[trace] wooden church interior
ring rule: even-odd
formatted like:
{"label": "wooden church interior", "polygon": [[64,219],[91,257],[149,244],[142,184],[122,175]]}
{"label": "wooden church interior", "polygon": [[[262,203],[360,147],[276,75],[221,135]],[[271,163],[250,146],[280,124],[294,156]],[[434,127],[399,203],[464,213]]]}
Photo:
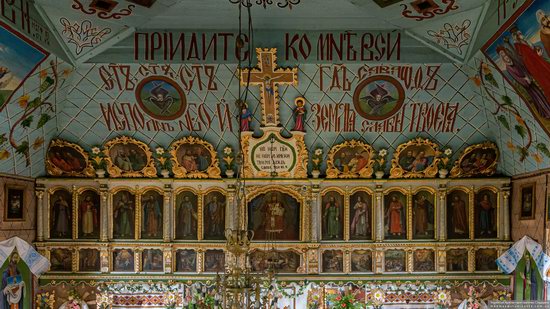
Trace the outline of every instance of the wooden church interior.
{"label": "wooden church interior", "polygon": [[326,308],[485,308],[497,302],[514,307],[531,300],[544,307],[548,295],[550,206],[550,2],[541,0],[0,0],[0,309],[221,308],[309,309]]}

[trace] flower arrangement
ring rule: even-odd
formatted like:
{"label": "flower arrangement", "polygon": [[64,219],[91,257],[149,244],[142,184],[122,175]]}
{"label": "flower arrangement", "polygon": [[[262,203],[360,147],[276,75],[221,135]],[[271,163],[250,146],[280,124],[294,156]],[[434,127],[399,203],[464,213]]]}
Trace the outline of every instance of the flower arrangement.
{"label": "flower arrangement", "polygon": [[323,150],[321,147],[317,147],[314,151],[312,156],[313,170],[320,170],[320,167],[322,162]]}
{"label": "flower arrangement", "polygon": [[386,162],[387,150],[385,149],[380,149],[377,154],[375,154],[374,158],[375,162],[374,167],[375,171],[380,171],[384,172],[386,167]]}
{"label": "flower arrangement", "polygon": [[54,308],[55,300],[55,291],[50,292],[44,292],[36,294],[36,298],[35,300],[37,308],[38,309],[52,309]]}
{"label": "flower arrangement", "polygon": [[440,169],[444,169],[448,170],[451,168],[451,164],[450,159],[453,153],[452,149],[450,148],[446,148],[443,152],[440,158],[439,167]]}
{"label": "flower arrangement", "polygon": [[223,152],[223,161],[225,162],[226,170],[233,170],[234,168],[235,158],[235,154],[231,146],[228,145],[224,147]]}
{"label": "flower arrangement", "polygon": [[451,304],[451,296],[449,291],[441,289],[437,289],[439,290],[434,291],[434,299],[436,304],[438,308],[446,308],[450,306]]}
{"label": "flower arrangement", "polygon": [[80,297],[76,291],[72,290],[69,293],[68,300],[66,304],[65,308],[70,309],[81,309],[81,305],[80,304],[82,301]]}
{"label": "flower arrangement", "polygon": [[357,293],[344,293],[342,296],[339,292],[338,294],[333,294],[327,297],[331,305],[330,308],[355,309],[361,309],[366,307],[366,304],[361,302],[355,298]]}
{"label": "flower arrangement", "polygon": [[179,298],[177,294],[171,291],[169,291],[164,293],[164,305],[168,308],[172,309],[176,307],[178,303],[178,298]]}
{"label": "flower arrangement", "polygon": [[380,308],[383,304],[385,300],[385,291],[382,289],[378,288],[371,291],[371,295],[369,303],[374,307],[376,308]]}
{"label": "flower arrangement", "polygon": [[113,295],[108,293],[99,293],[97,294],[96,295],[96,302],[98,309],[106,309],[110,307],[113,302]]}
{"label": "flower arrangement", "polygon": [[99,170],[104,170],[105,168],[105,155],[101,150],[99,146],[93,146],[91,150],[91,155],[90,155],[94,169]]}
{"label": "flower arrangement", "polygon": [[469,286],[468,289],[467,296],[468,298],[466,299],[465,308],[470,309],[478,309],[482,308],[482,304],[479,298],[478,292],[476,290],[474,286]]}
{"label": "flower arrangement", "polygon": [[512,295],[511,294],[509,291],[504,290],[501,290],[493,292],[493,300],[498,301],[507,301],[511,300]]}
{"label": "flower arrangement", "polygon": [[155,150],[154,156],[158,163],[159,167],[163,170],[168,170],[169,168],[169,162],[170,162],[169,158],[169,154],[164,148],[159,146]]}

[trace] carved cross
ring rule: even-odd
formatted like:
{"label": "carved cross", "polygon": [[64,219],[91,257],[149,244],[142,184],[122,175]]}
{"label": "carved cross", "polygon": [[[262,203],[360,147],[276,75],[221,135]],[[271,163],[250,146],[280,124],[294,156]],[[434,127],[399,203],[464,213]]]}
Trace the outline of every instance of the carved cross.
{"label": "carved cross", "polygon": [[283,84],[296,86],[298,82],[297,77],[297,68],[277,68],[276,59],[276,48],[267,49],[257,48],[256,50],[258,61],[258,66],[253,68],[242,68],[240,81],[241,85],[246,85],[249,80],[249,85],[255,85],[260,87],[261,103],[263,105],[262,112],[262,125],[270,127],[279,125],[279,100],[278,85]]}

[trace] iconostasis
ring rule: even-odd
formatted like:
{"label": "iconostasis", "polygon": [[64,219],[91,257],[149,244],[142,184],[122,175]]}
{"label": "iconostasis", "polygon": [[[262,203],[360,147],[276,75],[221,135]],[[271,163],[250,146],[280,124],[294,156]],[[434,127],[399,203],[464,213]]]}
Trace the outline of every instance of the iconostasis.
{"label": "iconostasis", "polygon": [[[131,3],[115,4],[111,12],[91,8],[96,1],[21,1],[21,6],[1,1],[11,17],[0,16],[0,56],[0,172],[27,177],[5,179],[2,233],[12,236],[17,229],[51,261],[51,267],[38,283],[44,307],[54,307],[47,301],[54,291],[62,299],[81,299],[91,304],[163,306],[168,302],[170,289],[184,292],[178,304],[215,294],[214,278],[228,266],[224,232],[228,228],[254,231],[249,263],[253,271],[264,272],[276,252],[280,294],[295,301],[321,304],[346,289],[363,300],[396,303],[436,303],[440,293],[460,300],[467,284],[488,298],[508,297],[510,278],[499,270],[494,260],[523,234],[543,239],[539,232],[546,223],[546,175],[517,174],[536,173],[550,163],[548,88],[544,78],[548,65],[547,2],[541,0],[506,3],[430,0],[439,9],[427,12],[415,2],[375,1],[363,5],[341,1],[324,1],[337,12],[345,12],[346,27],[322,30],[307,25],[307,18],[292,18],[296,30],[275,30],[263,24],[251,35],[239,33],[214,11],[210,22],[226,30],[197,29],[195,24],[177,30],[165,23],[164,12],[190,14],[159,0],[151,9]],[[301,1],[256,2],[255,11],[269,21],[268,11],[280,14],[319,14]],[[373,24],[364,29],[376,17],[347,18],[365,9],[392,21],[390,28]],[[246,178],[243,204],[235,203],[239,183],[236,179]],[[529,44],[508,44],[524,34]],[[241,1],[223,1],[229,12]],[[200,3],[185,9],[207,11]],[[515,69],[519,58],[526,68]],[[151,17],[145,27],[142,16]]]}

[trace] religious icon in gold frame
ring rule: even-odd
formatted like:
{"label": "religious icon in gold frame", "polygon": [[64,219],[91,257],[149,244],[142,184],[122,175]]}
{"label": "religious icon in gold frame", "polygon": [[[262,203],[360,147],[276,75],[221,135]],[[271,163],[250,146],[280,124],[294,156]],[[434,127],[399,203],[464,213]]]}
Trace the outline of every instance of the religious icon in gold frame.
{"label": "religious icon in gold frame", "polygon": [[394,153],[394,156],[392,160],[392,166],[390,172],[390,178],[428,178],[435,177],[438,172],[438,164],[440,160],[440,153],[438,145],[428,139],[424,139],[420,137],[399,145]]}
{"label": "religious icon in gold frame", "polygon": [[[278,273],[295,273],[299,272],[301,263],[301,258],[300,254],[292,250],[271,250],[267,251],[261,250],[253,250],[250,255],[250,262],[252,271],[257,272],[264,272],[268,270],[268,268],[272,267],[272,269]],[[271,263],[270,261],[276,261],[275,263]]]}
{"label": "religious icon in gold frame", "polygon": [[65,188],[59,188],[50,193],[49,198],[49,210],[50,232],[50,238],[55,239],[73,239],[73,227],[72,223],[73,213],[73,194]]}
{"label": "religious icon in gold frame", "polygon": [[370,77],[358,84],[354,92],[353,101],[355,109],[359,115],[366,119],[376,121],[384,120],[392,116],[400,110],[403,105],[405,98],[405,92],[403,87],[398,80],[390,76],[382,75]]}
{"label": "religious icon in gold frame", "polygon": [[469,257],[467,249],[461,249],[455,248],[457,249],[451,249],[446,252],[446,271],[449,272],[454,271],[452,272],[459,271],[468,271],[468,261]]}
{"label": "religious icon in gold frame", "polygon": [[497,165],[499,158],[499,151],[497,145],[491,142],[485,142],[478,144],[472,145],[466,148],[461,154],[459,158],[454,165],[450,172],[450,177],[465,177],[488,176],[493,175],[496,171]]}
{"label": "religious icon in gold frame", "polygon": [[176,178],[221,178],[221,169],[220,169],[216,151],[212,145],[206,141],[196,137],[190,136],[174,141],[170,147],[170,151],[172,166],[172,172]]}
{"label": "religious icon in gold frame", "polygon": [[95,174],[87,153],[79,145],[58,139],[50,141],[45,160],[47,174],[54,176],[85,177],[93,177]]}
{"label": "religious icon in gold frame", "polygon": [[50,271],[68,272],[72,272],[72,265],[74,257],[73,255],[73,251],[65,248],[55,248],[50,251],[50,264],[51,262]]}
{"label": "religious icon in gold frame", "polygon": [[435,254],[434,250],[428,249],[420,249],[414,251],[413,256],[413,270],[416,272],[430,272],[435,271]]}
{"label": "religious icon in gold frame", "polygon": [[520,220],[527,220],[534,219],[535,215],[535,209],[536,204],[535,193],[536,183],[529,183],[521,186],[520,189]]}
{"label": "religious icon in gold frame", "polygon": [[104,146],[105,159],[107,166],[107,171],[110,177],[118,178],[119,177],[157,177],[157,171],[152,153],[146,144],[133,138],[126,136],[121,136],[108,141]]}
{"label": "religious icon in gold frame", "polygon": [[334,146],[330,150],[328,154],[327,167],[327,178],[371,178],[373,173],[374,158],[373,160],[374,149],[369,144],[356,140],[350,140]]}

